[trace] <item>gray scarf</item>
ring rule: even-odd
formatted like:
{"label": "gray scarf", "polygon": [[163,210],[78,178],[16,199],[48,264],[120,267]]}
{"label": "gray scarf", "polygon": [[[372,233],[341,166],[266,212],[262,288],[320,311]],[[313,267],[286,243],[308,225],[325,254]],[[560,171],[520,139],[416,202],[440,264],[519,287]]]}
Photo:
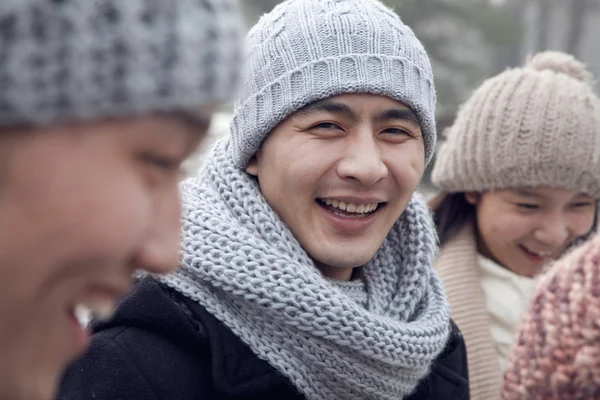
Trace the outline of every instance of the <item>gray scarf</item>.
{"label": "gray scarf", "polygon": [[414,197],[371,261],[363,267],[363,279],[359,282],[340,283],[324,278],[311,259],[262,196],[258,184],[245,172],[233,166],[229,151],[230,142],[228,138],[220,141],[207,159],[199,179],[186,181],[182,186],[183,218],[183,246],[182,269],[159,280],[199,303],[228,327],[260,357],[289,379],[309,399],[381,399],[398,400],[411,393],[428,372],[433,360],[443,349],[450,331],[448,304],[440,282],[432,269],[432,262],[437,250],[432,222],[427,208],[419,197]]}

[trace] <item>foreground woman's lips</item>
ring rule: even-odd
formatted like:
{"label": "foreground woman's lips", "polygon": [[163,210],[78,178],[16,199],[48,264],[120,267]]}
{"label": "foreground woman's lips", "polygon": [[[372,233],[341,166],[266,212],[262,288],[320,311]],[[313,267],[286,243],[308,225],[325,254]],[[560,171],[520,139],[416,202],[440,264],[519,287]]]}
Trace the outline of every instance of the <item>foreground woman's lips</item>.
{"label": "foreground woman's lips", "polygon": [[130,283],[116,286],[115,285],[97,284],[89,287],[75,298],[70,310],[79,322],[81,326],[85,327],[93,319],[108,321],[114,315],[119,299],[129,291]]}
{"label": "foreground woman's lips", "polygon": [[73,351],[72,356],[79,354],[86,349],[89,344],[91,336],[91,332],[88,325],[92,319],[108,320],[114,315],[119,301],[131,288],[131,281],[129,279],[110,282],[107,280],[100,282],[91,283],[85,287],[76,295],[72,299],[66,310],[68,325],[69,336]]}

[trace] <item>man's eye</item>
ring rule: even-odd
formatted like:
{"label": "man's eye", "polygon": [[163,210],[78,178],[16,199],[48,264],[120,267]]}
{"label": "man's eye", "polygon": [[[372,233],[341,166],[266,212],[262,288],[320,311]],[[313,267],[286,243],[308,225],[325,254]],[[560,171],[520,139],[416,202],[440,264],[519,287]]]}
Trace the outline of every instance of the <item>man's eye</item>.
{"label": "man's eye", "polygon": [[313,126],[311,129],[341,129],[337,124],[329,122],[324,122]]}
{"label": "man's eye", "polygon": [[395,135],[401,135],[412,136],[409,132],[403,129],[397,128],[388,128],[382,131],[382,133],[383,133]]}

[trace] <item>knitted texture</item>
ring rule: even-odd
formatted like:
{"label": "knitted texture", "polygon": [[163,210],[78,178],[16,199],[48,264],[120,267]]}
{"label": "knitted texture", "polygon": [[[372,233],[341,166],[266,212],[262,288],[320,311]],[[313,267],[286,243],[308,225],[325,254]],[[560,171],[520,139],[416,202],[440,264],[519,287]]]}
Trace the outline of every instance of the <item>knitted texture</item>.
{"label": "knitted texture", "polygon": [[1,0],[0,8],[0,127],[56,122],[75,119],[96,119],[176,109],[194,111],[202,104],[227,101],[234,94],[238,81],[238,70],[242,54],[243,28],[242,19],[235,0]]}
{"label": "knitted texture", "polygon": [[522,187],[548,186],[579,190],[600,199],[600,101],[592,91],[591,77],[582,64],[566,54],[557,52],[544,52],[536,55],[523,67],[508,70],[484,82],[460,109],[455,122],[447,132],[447,138],[440,148],[432,175],[433,182],[446,192],[482,191]]}
{"label": "knitted texture", "polygon": [[478,263],[474,223],[470,221],[442,247],[440,257],[434,262],[434,267],[443,283],[450,306],[452,319],[460,329],[466,344],[467,350],[470,396],[470,400],[495,400],[500,399],[500,391],[502,383],[502,371],[489,324],[489,318],[480,279],[480,271],[477,267]]}
{"label": "knitted texture", "polygon": [[252,177],[235,166],[230,153],[230,138],[223,138],[206,161],[199,179],[186,181],[182,186],[183,218],[183,255],[181,269],[175,273],[158,279],[188,297],[198,302],[228,327],[249,346],[258,357],[265,360],[284,375],[309,399],[345,400],[358,399],[401,399],[413,391],[420,379],[428,373],[431,363],[443,349],[450,331],[448,304],[440,282],[430,266],[437,253],[432,221],[422,198],[414,197],[371,261],[363,267],[364,277],[361,282],[337,283],[323,277],[311,259],[262,196],[258,185]]}
{"label": "knitted texture", "polygon": [[508,400],[527,399],[542,399],[579,400],[600,398],[600,236],[597,236],[552,266],[548,273],[540,278],[528,312],[522,321],[517,344],[510,359],[504,378],[503,398]]}
{"label": "knitted texture", "polygon": [[376,0],[288,0],[278,5],[268,14],[264,15],[248,34],[248,46],[247,67],[242,78],[242,91],[234,111],[231,130],[233,138],[232,149],[236,165],[243,169],[270,131],[288,116],[309,103],[343,93],[370,93],[388,96],[409,106],[419,117],[424,138],[426,161],[431,159],[436,143],[435,116],[436,98],[430,61],[422,45],[409,28],[402,23],[398,15]]}

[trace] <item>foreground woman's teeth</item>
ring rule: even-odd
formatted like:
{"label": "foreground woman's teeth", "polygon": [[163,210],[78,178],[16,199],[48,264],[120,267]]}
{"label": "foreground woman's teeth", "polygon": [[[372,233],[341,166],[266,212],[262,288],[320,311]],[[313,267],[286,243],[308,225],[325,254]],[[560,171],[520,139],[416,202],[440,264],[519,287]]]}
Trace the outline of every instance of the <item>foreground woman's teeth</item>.
{"label": "foreground woman's teeth", "polygon": [[74,315],[78,322],[81,327],[85,327],[88,325],[92,318],[92,314],[91,310],[87,307],[81,304],[77,304],[74,309]]}
{"label": "foreground woman's teeth", "polygon": [[87,326],[92,319],[105,320],[111,319],[116,310],[116,306],[114,302],[110,300],[92,300],[76,304],[74,310],[74,314],[80,325],[83,327]]}

